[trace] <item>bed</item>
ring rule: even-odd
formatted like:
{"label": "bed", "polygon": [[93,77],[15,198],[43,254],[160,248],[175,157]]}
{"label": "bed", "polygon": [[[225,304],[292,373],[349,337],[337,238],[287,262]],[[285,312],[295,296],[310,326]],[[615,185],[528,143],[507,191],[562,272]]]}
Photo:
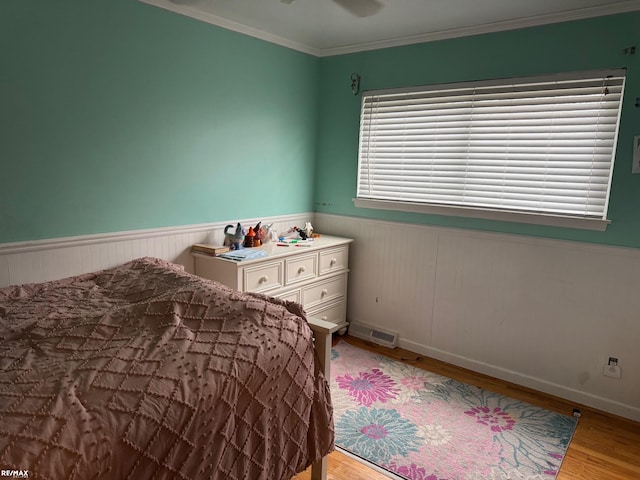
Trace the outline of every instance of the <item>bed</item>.
{"label": "bed", "polygon": [[333,447],[332,409],[328,385],[315,352],[311,330],[299,305],[256,294],[242,293],[185,272],[182,267],[156,258],[141,258],[117,267],[56,281],[0,288],[0,469],[27,473],[29,479],[165,479],[286,480],[314,463],[313,478],[320,478],[319,466]]}

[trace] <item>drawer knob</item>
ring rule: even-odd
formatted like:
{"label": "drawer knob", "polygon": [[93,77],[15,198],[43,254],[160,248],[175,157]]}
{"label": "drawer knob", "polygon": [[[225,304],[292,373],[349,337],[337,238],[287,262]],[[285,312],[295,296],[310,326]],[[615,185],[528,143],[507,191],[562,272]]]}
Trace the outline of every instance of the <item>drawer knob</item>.
{"label": "drawer knob", "polygon": [[260,284],[268,282],[268,276],[266,275],[264,275],[259,278],[258,283],[260,283]]}
{"label": "drawer knob", "polygon": [[331,258],[330,262],[330,266],[335,266],[337,263],[337,259],[335,258]]}
{"label": "drawer knob", "polygon": [[321,297],[323,297],[327,295],[328,294],[328,290],[326,289],[322,289],[321,293]]}
{"label": "drawer knob", "polygon": [[306,267],[304,266],[300,266],[298,270],[298,274],[302,274],[303,273],[306,271]]}
{"label": "drawer knob", "polygon": [[327,321],[328,320],[328,316],[326,315],[325,315],[321,317],[321,320]]}

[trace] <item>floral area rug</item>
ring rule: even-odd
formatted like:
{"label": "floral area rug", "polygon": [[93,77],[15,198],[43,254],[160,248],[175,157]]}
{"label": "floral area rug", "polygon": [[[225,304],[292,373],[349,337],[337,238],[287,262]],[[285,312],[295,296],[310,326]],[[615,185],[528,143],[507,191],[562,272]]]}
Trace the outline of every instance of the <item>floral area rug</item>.
{"label": "floral area rug", "polygon": [[578,420],[476,387],[465,384],[358,348],[341,341],[332,350],[331,383],[337,446],[400,477],[412,480],[549,480],[555,479]]}

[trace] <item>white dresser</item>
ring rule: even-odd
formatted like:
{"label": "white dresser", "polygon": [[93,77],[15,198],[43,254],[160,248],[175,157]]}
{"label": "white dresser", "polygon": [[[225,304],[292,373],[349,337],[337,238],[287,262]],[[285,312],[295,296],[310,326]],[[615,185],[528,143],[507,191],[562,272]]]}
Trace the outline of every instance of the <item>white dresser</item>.
{"label": "white dresser", "polygon": [[302,304],[308,316],[335,324],[338,331],[344,334],[348,325],[346,314],[349,245],[353,239],[322,235],[307,246],[278,246],[273,241],[258,248],[266,252],[268,256],[242,261],[236,261],[194,253],[196,275],[218,281],[230,287],[243,291],[262,293]]}

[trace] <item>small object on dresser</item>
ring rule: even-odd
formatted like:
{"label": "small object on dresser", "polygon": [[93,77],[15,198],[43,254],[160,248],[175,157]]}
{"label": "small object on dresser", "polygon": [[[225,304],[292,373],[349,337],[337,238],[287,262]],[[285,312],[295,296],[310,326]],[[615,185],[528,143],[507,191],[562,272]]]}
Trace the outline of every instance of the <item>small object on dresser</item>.
{"label": "small object on dresser", "polygon": [[219,246],[207,244],[202,244],[198,243],[193,245],[191,249],[192,253],[198,253],[215,256],[229,251],[231,249],[227,246]]}
{"label": "small object on dresser", "polygon": [[238,250],[230,251],[220,255],[221,258],[237,261],[241,261],[265,257],[267,256],[267,252],[263,250],[259,249],[244,249]]}
{"label": "small object on dresser", "polygon": [[263,241],[263,234],[264,236],[263,230],[261,226],[261,222],[257,222],[259,223],[254,227],[255,238],[254,236],[254,247],[258,247],[262,245]]}
{"label": "small object on dresser", "polygon": [[239,222],[236,227],[235,232],[229,232],[229,229],[233,228],[232,224],[226,226],[224,230],[225,237],[224,240],[224,245],[229,246],[231,250],[238,250],[242,248],[246,231]]}
{"label": "small object on dresser", "polygon": [[311,238],[313,233],[313,227],[311,223],[312,222],[306,222],[304,228],[306,238]]}
{"label": "small object on dresser", "polygon": [[272,241],[278,241],[278,236],[272,222],[271,224],[261,226],[262,237],[261,240],[263,244]]}
{"label": "small object on dresser", "polygon": [[254,240],[256,235],[254,230],[253,227],[249,227],[249,230],[246,235],[244,239],[244,247],[249,248],[251,248],[255,246]]}
{"label": "small object on dresser", "polygon": [[313,230],[313,226],[310,222],[306,222],[304,228],[299,228],[295,226],[290,229],[288,233],[291,233],[296,232],[298,235],[300,239],[305,240],[312,237]]}

